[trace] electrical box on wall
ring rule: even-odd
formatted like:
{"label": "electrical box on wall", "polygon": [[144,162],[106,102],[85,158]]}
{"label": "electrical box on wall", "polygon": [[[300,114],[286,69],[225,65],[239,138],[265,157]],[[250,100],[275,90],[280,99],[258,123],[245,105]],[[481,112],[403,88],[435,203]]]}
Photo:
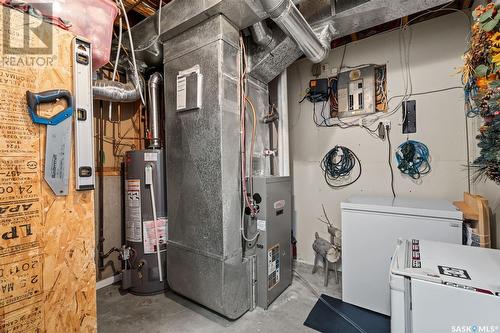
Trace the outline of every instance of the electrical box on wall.
{"label": "electrical box on wall", "polygon": [[416,133],[417,130],[416,125],[416,101],[414,100],[409,100],[404,102],[403,102],[402,106],[403,116],[403,134],[409,134]]}
{"label": "electrical box on wall", "polygon": [[346,117],[374,113],[376,112],[375,87],[375,66],[369,66],[349,71],[343,72],[338,75],[338,117]]}
{"label": "electrical box on wall", "polygon": [[323,79],[319,79],[311,80],[309,84],[309,90],[308,95],[310,100],[314,102],[323,102],[328,100],[330,92],[329,87],[329,80],[325,78],[321,78]]}

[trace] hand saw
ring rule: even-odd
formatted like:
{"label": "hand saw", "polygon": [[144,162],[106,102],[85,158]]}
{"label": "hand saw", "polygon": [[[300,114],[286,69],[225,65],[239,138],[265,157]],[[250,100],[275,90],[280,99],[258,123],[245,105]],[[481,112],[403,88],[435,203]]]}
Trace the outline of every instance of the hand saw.
{"label": "hand saw", "polygon": [[[38,93],[27,92],[28,111],[32,120],[34,123],[47,126],[44,178],[56,196],[64,196],[68,194],[70,166],[71,155],[72,129],[73,101],[71,93],[66,90],[52,90]],[[40,104],[53,103],[62,99],[66,100],[67,108],[49,119],[38,115],[37,108]]]}

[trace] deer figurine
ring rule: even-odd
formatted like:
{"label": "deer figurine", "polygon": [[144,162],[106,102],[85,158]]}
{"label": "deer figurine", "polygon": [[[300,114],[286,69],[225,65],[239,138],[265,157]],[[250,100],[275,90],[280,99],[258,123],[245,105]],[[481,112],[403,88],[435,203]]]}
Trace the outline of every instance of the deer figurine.
{"label": "deer figurine", "polygon": [[327,225],[327,230],[330,235],[330,241],[321,238],[317,232],[315,234],[315,240],[312,247],[315,252],[314,266],[312,271],[313,275],[317,271],[320,261],[322,261],[324,270],[324,287],[328,285],[329,272],[332,268],[335,272],[336,280],[337,284],[339,282],[338,271],[338,266],[341,256],[341,232],[328,218],[323,204],[322,206],[323,212],[325,219],[319,218],[317,219]]}

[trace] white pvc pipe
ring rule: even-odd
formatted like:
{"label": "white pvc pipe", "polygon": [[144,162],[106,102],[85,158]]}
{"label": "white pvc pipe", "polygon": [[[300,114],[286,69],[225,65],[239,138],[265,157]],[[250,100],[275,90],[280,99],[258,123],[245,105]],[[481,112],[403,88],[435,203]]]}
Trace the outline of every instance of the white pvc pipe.
{"label": "white pvc pipe", "polygon": [[157,216],[155,200],[154,187],[154,182],[152,172],[152,167],[151,165],[147,165],[145,170],[146,174],[146,183],[148,183],[148,177],[149,179],[150,190],[153,216],[154,224],[154,228],[156,243],[156,249],[159,273],[160,282],[162,282],[163,281],[161,261],[161,255],[160,246],[157,227]]}
{"label": "white pvc pipe", "polygon": [[289,146],[289,128],[288,105],[287,69],[281,73],[278,79],[278,108],[279,112],[278,135],[278,150],[279,172],[279,176],[290,176]]}

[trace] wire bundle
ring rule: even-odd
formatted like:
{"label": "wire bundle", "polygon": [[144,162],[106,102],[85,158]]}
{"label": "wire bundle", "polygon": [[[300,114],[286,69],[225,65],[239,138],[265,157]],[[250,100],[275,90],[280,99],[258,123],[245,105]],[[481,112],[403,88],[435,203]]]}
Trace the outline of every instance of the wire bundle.
{"label": "wire bundle", "polygon": [[[337,145],[326,154],[321,162],[321,167],[324,173],[325,182],[332,188],[342,188],[350,185],[356,182],[360,177],[362,172],[361,163],[357,155],[348,148]],[[359,169],[359,173],[355,179],[347,183],[341,184],[342,180],[350,177],[352,172],[355,168],[357,163]]]}
{"label": "wire bundle", "polygon": [[396,152],[396,159],[398,164],[398,168],[402,173],[407,175],[416,180],[417,179],[421,178],[421,176],[427,174],[431,171],[431,167],[429,161],[429,151],[428,147],[424,144],[418,141],[408,140],[399,146]]}

